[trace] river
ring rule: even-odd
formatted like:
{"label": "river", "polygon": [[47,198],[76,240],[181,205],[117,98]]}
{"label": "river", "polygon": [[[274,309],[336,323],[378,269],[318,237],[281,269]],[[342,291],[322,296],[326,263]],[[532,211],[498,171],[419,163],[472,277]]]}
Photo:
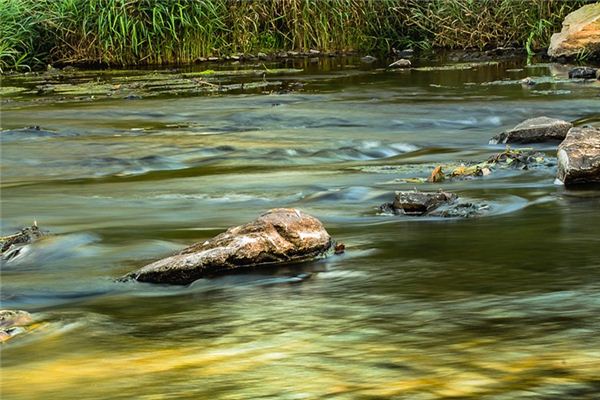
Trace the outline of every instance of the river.
{"label": "river", "polygon": [[[547,168],[497,170],[485,177],[433,184],[406,183],[405,178],[424,177],[438,164],[483,161],[504,147],[487,144],[490,137],[531,117],[543,115],[600,126],[600,82],[569,81],[566,67],[515,60],[468,65],[439,61],[416,60],[421,69],[390,71],[348,57],[316,61],[300,60],[260,65],[221,65],[184,70],[78,71],[64,77],[58,72],[3,77],[2,107],[2,235],[34,222],[52,233],[21,258],[2,265],[2,308],[29,310],[35,317],[35,327],[1,346],[1,398],[6,399],[200,399],[598,399],[600,387],[600,188],[567,189],[554,183],[556,144],[535,145],[551,162]],[[297,207],[319,218],[335,239],[346,244],[346,254],[306,264],[258,270],[176,286],[115,281],[118,277],[194,242],[204,240],[275,207]],[[441,188],[493,206],[489,215],[466,219],[420,218],[380,214],[377,206],[393,199],[395,190]],[[528,75],[539,83],[530,87],[518,81]],[[37,124],[42,130],[16,130]]]}

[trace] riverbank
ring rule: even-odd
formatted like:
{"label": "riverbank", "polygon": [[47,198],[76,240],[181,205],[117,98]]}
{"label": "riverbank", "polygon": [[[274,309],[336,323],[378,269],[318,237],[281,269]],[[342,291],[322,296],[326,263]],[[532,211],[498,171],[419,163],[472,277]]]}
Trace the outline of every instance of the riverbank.
{"label": "riverbank", "polygon": [[114,66],[184,64],[211,58],[241,57],[284,52],[307,53],[311,52],[340,53],[351,52],[393,54],[395,49],[407,48],[486,49],[502,47],[517,47],[531,52],[548,46],[551,33],[558,30],[566,14],[591,1],[534,0],[530,1],[492,0],[481,1],[455,0],[423,2],[415,0],[384,0],[380,1],[340,0],[323,1],[277,0],[254,2],[215,0],[200,2],[154,0],[121,2],[117,0],[68,1],[4,0],[0,12],[0,36],[4,39],[0,48],[0,69],[28,70],[53,65],[81,64]]}

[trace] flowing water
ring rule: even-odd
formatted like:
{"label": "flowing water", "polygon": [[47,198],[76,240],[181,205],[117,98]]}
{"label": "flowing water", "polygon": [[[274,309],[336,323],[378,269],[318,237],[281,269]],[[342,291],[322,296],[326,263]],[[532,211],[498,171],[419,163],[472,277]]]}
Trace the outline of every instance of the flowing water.
{"label": "flowing water", "polygon": [[[566,68],[550,64],[527,65],[521,60],[469,66],[422,61],[416,65],[445,67],[390,72],[349,59],[326,59],[319,63],[297,61],[265,66],[216,66],[223,74],[201,73],[203,66],[189,71],[86,71],[67,76],[36,75],[4,77],[2,104],[2,234],[8,234],[35,221],[53,234],[2,266],[2,307],[32,312],[35,326],[1,346],[1,399],[157,399],[176,398],[237,399],[598,399],[600,393],[600,189],[566,189],[554,183],[556,143],[536,146],[549,159],[548,166],[526,170],[497,170],[488,176],[439,184],[406,183],[405,178],[426,177],[437,164],[483,161],[503,147],[486,144],[491,136],[530,117],[543,115],[600,126],[600,82],[568,81]],[[346,254],[314,262],[197,281],[186,287],[115,281],[118,277],[196,241],[205,240],[274,207],[298,207],[321,219],[334,238],[346,244]],[[492,206],[486,216],[467,219],[413,218],[380,214],[377,206],[392,199],[395,191],[417,187],[422,190],[441,188]],[[530,75],[539,84],[525,87],[518,80]],[[37,124],[43,129],[15,130]],[[239,73],[239,68],[255,68],[255,72]]]}

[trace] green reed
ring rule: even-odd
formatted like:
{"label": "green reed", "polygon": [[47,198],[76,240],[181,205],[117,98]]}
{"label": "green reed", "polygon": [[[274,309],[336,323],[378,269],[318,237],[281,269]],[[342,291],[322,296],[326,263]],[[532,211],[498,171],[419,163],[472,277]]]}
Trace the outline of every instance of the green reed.
{"label": "green reed", "polygon": [[590,0],[367,0],[0,0],[0,69],[17,69],[56,63],[96,63],[112,65],[177,64],[189,63],[201,57],[230,55],[236,53],[321,50],[328,51],[388,52],[392,47],[417,46],[424,48],[486,48],[502,46],[526,47],[530,51],[546,46],[551,33],[559,28],[564,16]]}

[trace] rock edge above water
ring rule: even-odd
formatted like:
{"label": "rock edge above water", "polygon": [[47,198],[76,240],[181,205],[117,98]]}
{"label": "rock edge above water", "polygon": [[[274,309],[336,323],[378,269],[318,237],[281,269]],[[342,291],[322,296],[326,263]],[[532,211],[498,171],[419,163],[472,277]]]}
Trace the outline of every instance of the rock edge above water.
{"label": "rock edge above water", "polygon": [[511,129],[503,132],[493,137],[488,143],[492,144],[523,143],[534,143],[550,141],[559,141],[564,139],[573,125],[569,122],[543,116],[525,120]]}
{"label": "rock edge above water", "polygon": [[557,179],[566,185],[589,183],[600,183],[600,129],[591,127],[577,127],[569,130],[565,140],[558,146],[558,172]]}
{"label": "rock edge above water", "polygon": [[255,220],[247,224],[230,228],[225,232],[207,241],[194,244],[184,249],[177,254],[152,263],[132,273],[127,277],[143,282],[175,284],[188,284],[198,279],[257,266],[306,261],[325,255],[333,246],[332,239],[319,220],[297,209],[280,208],[270,210]]}
{"label": "rock edge above water", "polygon": [[563,23],[561,32],[552,35],[548,51],[548,55],[552,57],[575,57],[584,52],[596,56],[600,55],[600,3],[586,5],[567,15]]}

